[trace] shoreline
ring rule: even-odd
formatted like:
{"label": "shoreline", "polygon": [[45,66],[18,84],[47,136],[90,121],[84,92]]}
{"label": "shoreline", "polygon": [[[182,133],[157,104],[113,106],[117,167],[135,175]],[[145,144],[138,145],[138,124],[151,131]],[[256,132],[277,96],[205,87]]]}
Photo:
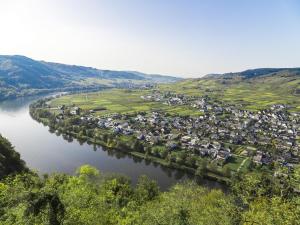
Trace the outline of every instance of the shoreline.
{"label": "shoreline", "polygon": [[[196,177],[203,178],[208,180],[215,181],[227,187],[229,186],[231,182],[230,178],[222,176],[212,172],[213,171],[208,171],[201,175],[201,177],[196,175],[196,169],[183,165],[173,162],[168,162],[164,159],[156,157],[152,155],[148,155],[145,153],[139,152],[132,149],[123,142],[120,137],[116,135],[113,140],[108,141],[104,141],[98,137],[96,141],[94,136],[93,138],[85,136],[78,137],[78,133],[74,132],[62,132],[49,126],[49,120],[46,118],[41,118],[34,115],[33,111],[38,108],[33,108],[30,104],[29,109],[30,116],[36,121],[43,124],[43,125],[48,127],[49,129],[53,129],[54,132],[58,132],[63,135],[67,135],[79,141],[83,141],[90,145],[93,144],[110,149],[122,152],[135,157],[157,163],[165,167],[172,169],[180,170]],[[116,142],[122,145],[123,148],[121,149]],[[124,149],[125,146],[125,151]]]}

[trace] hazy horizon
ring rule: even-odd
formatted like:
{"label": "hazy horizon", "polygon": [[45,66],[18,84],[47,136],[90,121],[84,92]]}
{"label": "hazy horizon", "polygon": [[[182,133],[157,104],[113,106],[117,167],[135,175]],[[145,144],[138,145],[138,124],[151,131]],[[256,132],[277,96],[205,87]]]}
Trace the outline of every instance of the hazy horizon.
{"label": "hazy horizon", "polygon": [[152,74],[161,74],[186,77],[199,77],[206,74],[242,71],[247,69],[273,67],[299,67],[300,49],[300,2],[291,0],[283,1],[278,0],[274,1],[269,0],[245,2],[230,0],[232,1],[160,1],[114,0],[110,1],[50,0],[41,1],[35,0],[5,0],[0,2],[0,24],[1,28],[0,45],[0,55],[23,55],[38,60],[93,67],[101,69],[136,71]]}
{"label": "hazy horizon", "polygon": [[259,69],[277,68],[282,69],[289,69],[300,68],[300,67],[266,67],[252,68],[242,69],[238,71],[230,71],[218,73],[214,73],[214,72],[203,74],[198,76],[184,76],[181,74],[171,74],[153,73],[148,73],[144,71],[134,70],[119,70],[112,68],[102,68],[91,66],[86,65],[69,63],[65,63],[54,61],[49,61],[42,59],[36,59],[29,56],[23,55],[4,55],[7,56],[20,56],[29,58],[37,61],[41,61],[51,63],[65,64],[66,65],[77,66],[90,67],[101,70],[107,70],[120,71],[137,72],[146,73],[144,74],[159,75],[172,76],[182,78],[199,78],[204,76],[207,75],[217,74],[230,73],[242,72],[246,70]]}

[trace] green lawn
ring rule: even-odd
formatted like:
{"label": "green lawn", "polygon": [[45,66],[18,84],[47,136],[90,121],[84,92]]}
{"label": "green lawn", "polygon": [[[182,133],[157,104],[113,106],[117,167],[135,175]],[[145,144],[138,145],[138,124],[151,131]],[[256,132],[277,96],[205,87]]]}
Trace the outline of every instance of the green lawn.
{"label": "green lawn", "polygon": [[[231,169],[232,171],[245,170],[247,169],[247,165],[249,165],[242,162],[245,160],[248,160],[248,158],[243,157],[235,155],[234,154],[224,166],[223,168],[225,169],[226,167]],[[243,163],[243,165],[241,165],[242,163]]]}
{"label": "green lawn", "polygon": [[[271,76],[257,80],[243,81],[232,81],[224,84],[224,81],[216,79],[187,79],[176,83],[159,85],[158,89],[161,91],[168,91],[193,96],[200,96],[207,95],[216,100],[236,105],[242,108],[255,111],[266,108],[274,104],[287,104],[291,106],[291,111],[300,111],[300,96],[295,94],[295,90],[300,88],[300,77],[293,78],[277,76],[276,78]],[[151,102],[145,101],[139,96],[149,94],[151,90],[123,90],[114,89],[95,93],[68,95],[51,101],[51,106],[55,107],[62,104],[69,105],[75,104],[81,108],[88,110],[104,106],[107,110],[97,112],[98,115],[104,115],[114,113],[132,113],[140,111],[146,111],[161,110],[173,114],[198,116],[202,114],[198,110],[188,106],[171,106],[165,105],[161,102]]]}
{"label": "green lawn", "polygon": [[93,93],[83,94],[68,95],[58,98],[54,99],[50,102],[51,107],[56,107],[62,105],[70,106],[74,104],[75,105],[85,110],[89,110],[94,109],[98,107],[105,107],[106,110],[99,111],[95,113],[98,115],[105,115],[115,113],[131,113],[145,111],[162,111],[167,112],[171,114],[186,115],[199,115],[203,114],[196,109],[189,106],[184,106],[180,105],[176,106],[169,106],[162,103],[164,102],[153,102],[143,100],[140,96],[145,95],[150,93],[150,91],[144,90],[136,90],[132,91],[124,90],[119,90],[116,89],[112,90]]}

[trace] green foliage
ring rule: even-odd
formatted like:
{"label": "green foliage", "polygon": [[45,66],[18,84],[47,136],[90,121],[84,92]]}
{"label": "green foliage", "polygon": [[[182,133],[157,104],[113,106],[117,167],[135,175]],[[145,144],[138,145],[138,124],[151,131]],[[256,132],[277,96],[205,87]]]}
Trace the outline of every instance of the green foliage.
{"label": "green foliage", "polygon": [[99,171],[97,169],[89,165],[84,165],[82,166],[77,170],[77,174],[81,177],[87,177],[92,179],[100,175]]}
{"label": "green foliage", "polygon": [[196,170],[195,175],[199,177],[204,177],[205,173],[206,175],[208,164],[207,159],[201,159],[203,160],[199,160],[198,163],[198,168]]}
{"label": "green foliage", "polygon": [[249,209],[243,213],[242,218],[243,224],[248,225],[254,224],[271,225],[299,224],[300,216],[300,203],[299,198],[295,199],[292,201],[286,201],[279,197],[274,197],[270,199],[266,198],[258,198],[250,204]]}
{"label": "green foliage", "polygon": [[168,192],[164,193],[157,199],[142,206],[141,211],[141,215],[137,224],[154,225],[167,225],[172,224],[172,225],[215,224],[234,224],[235,222],[233,215],[235,208],[230,198],[220,191],[214,190],[210,191],[191,183],[189,184],[176,185]]}
{"label": "green foliage", "polygon": [[4,177],[10,174],[20,172],[28,170],[27,169],[25,165],[25,162],[20,159],[20,154],[14,150],[13,146],[11,144],[8,140],[4,138],[0,135],[0,180]]}
{"label": "green foliage", "polygon": [[153,200],[154,199],[158,196],[159,192],[159,188],[156,182],[152,180],[151,180],[146,176],[141,176],[138,181],[137,185],[135,189],[135,199],[141,204],[147,201]]}
{"label": "green foliage", "polygon": [[232,185],[232,189],[235,194],[243,203],[243,204],[248,205],[256,199],[262,197],[271,198],[275,196],[286,198],[291,198],[294,192],[289,179],[278,179],[265,173],[261,172],[253,172],[243,175],[244,176],[239,176],[233,181]]}
{"label": "green foliage", "polygon": [[63,105],[70,107],[74,104],[82,109],[87,111],[92,110],[99,107],[104,107],[106,110],[97,111],[93,114],[103,116],[115,113],[128,114],[138,113],[142,112],[155,111],[163,111],[170,114],[175,115],[181,115],[198,116],[203,114],[198,110],[191,107],[178,105],[172,106],[166,105],[161,102],[146,102],[139,97],[142,95],[147,95],[152,92],[149,90],[133,90],[130,92],[126,91],[128,90],[116,89],[105,91],[81,94],[68,95],[53,99],[50,103],[52,108]]}
{"label": "green foliage", "polygon": [[[134,188],[127,177],[116,175],[109,175],[99,172],[96,168],[86,165],[78,169],[76,176],[57,174],[47,175],[42,178],[33,173],[25,173],[7,177],[0,182],[0,224],[35,224],[56,225],[60,224],[71,225],[152,225],[201,225],[252,224],[273,225],[298,224],[300,212],[300,197],[292,195],[288,196],[282,194],[285,186],[281,186],[281,191],[277,182],[256,173],[246,175],[233,186],[233,193],[225,193],[220,190],[209,190],[194,183],[189,182],[175,185],[169,191],[160,192],[156,183],[145,176],[141,176]],[[245,201],[242,205],[238,203]]]}

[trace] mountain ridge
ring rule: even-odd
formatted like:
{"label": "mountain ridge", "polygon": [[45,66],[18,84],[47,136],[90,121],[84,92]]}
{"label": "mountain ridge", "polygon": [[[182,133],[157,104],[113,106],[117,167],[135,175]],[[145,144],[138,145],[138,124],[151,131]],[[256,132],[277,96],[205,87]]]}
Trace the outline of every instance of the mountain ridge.
{"label": "mountain ridge", "polygon": [[284,73],[284,72],[289,73],[295,73],[295,75],[300,75],[300,67],[295,67],[291,68],[262,68],[250,69],[239,72],[220,73],[214,73],[203,76],[203,78],[229,78],[240,77],[245,79],[249,79],[258,77],[274,75],[280,75]]}
{"label": "mountain ridge", "polygon": [[102,88],[125,87],[156,83],[173,82],[180,80],[182,78],[162,75],[155,75],[138,72],[126,71],[106,70],[83,66],[63,64],[59,63],[34,60],[28,57],[20,55],[0,55],[0,100],[13,97],[17,97],[47,91],[62,89],[79,88],[77,89],[83,88],[87,89],[92,88]]}
{"label": "mountain ridge", "polygon": [[[181,78],[173,76],[164,75],[156,74],[149,74],[136,71],[111,70],[109,69],[100,69],[93,67],[83,66],[79,65],[59,63],[55,62],[50,62],[42,60],[35,60],[25,56],[21,55],[0,55],[0,72],[3,70],[3,61],[10,61],[10,63],[16,63],[12,66],[21,66],[27,66],[23,63],[31,64],[30,66],[40,63],[40,66],[44,66],[42,73],[46,70],[53,70],[48,72],[56,72],[57,75],[62,74],[68,74],[72,73],[87,76],[99,76],[102,78],[121,78],[141,80],[149,77],[156,76],[162,76],[171,79],[176,80],[180,80]],[[4,68],[5,69],[11,69],[8,67]],[[112,73],[118,73],[117,74]]]}

